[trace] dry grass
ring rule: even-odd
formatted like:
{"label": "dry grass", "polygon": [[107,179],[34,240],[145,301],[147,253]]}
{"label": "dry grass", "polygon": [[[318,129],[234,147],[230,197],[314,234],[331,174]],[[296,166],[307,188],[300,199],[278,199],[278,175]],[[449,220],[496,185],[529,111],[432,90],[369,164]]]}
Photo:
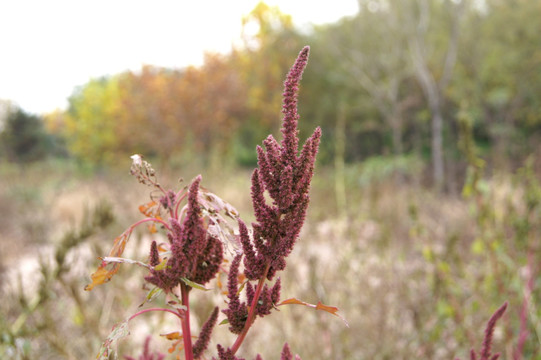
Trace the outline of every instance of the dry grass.
{"label": "dry grass", "polygon": [[[347,212],[335,205],[333,173],[321,168],[315,177],[311,207],[299,243],[289,258],[288,267],[282,275],[282,298],[296,297],[308,302],[338,306],[349,323],[349,328],[337,317],[307,308],[290,306],[256,322],[240,354],[250,359],[260,352],[267,359],[276,358],[285,341],[304,359],[384,359],[399,358],[448,359],[464,355],[482,336],[483,325],[501,299],[507,298],[515,307],[521,300],[513,291],[499,296],[486,282],[485,268],[479,266],[486,258],[472,254],[470,250],[474,238],[479,235],[471,203],[460,198],[437,195],[414,185],[397,186],[391,179],[373,184],[358,185],[353,178],[348,181]],[[2,302],[0,329],[14,338],[0,345],[0,354],[4,358],[76,359],[93,357],[112,325],[134,313],[146,294],[141,288],[142,271],[125,266],[112,282],[89,293],[82,291],[95,264],[95,257],[106,252],[114,237],[138,217],[137,206],[148,200],[147,190],[130,177],[127,171],[85,175],[72,168],[57,165],[54,171],[45,166],[22,170],[5,167],[0,182],[0,203],[11,205],[0,208],[0,262],[5,272],[1,286],[2,298],[14,300]],[[38,296],[41,281],[39,258],[50,264],[63,233],[78,226],[90,214],[83,209],[93,208],[102,201],[110,203],[117,222],[70,250],[66,262],[71,268],[61,278],[61,284],[50,282],[47,302],[34,310],[27,325],[12,334],[13,324],[29,306],[20,302],[22,288],[27,303]],[[250,171],[241,170],[215,176],[204,174],[203,185],[237,207],[246,221],[252,220],[249,192]],[[131,337],[121,343],[122,350],[140,345],[148,330],[156,335],[174,330],[174,325],[158,315],[135,321]],[[496,221],[504,221],[509,198],[520,203],[519,191],[507,181],[492,182]],[[213,305],[206,302],[210,298],[219,305],[222,300],[220,295],[200,294],[193,299],[194,329],[205,319]],[[131,256],[145,259],[149,239],[144,236],[135,236],[128,248]],[[225,326],[220,326],[211,348],[219,341],[231,342]],[[175,184],[177,175],[171,173],[160,180],[164,185]],[[169,344],[155,336],[154,345],[166,349]],[[188,181],[196,173],[196,169],[183,173]],[[17,271],[22,271],[22,287],[18,283]],[[484,289],[493,293],[474,295]],[[512,341],[505,335],[508,348]]]}

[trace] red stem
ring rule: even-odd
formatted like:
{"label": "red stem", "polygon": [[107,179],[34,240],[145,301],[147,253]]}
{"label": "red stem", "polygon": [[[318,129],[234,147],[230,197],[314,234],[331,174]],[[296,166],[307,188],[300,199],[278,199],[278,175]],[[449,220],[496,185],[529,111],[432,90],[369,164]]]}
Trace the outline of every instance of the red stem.
{"label": "red stem", "polygon": [[237,351],[241,345],[245,338],[249,330],[255,319],[256,309],[258,301],[270,267],[270,263],[267,263],[264,273],[259,280],[249,311],[247,319],[244,327],[242,331],[238,336],[235,342],[231,348],[233,356]]}
{"label": "red stem", "polygon": [[188,286],[182,282],[180,283],[181,291],[181,296],[182,304],[186,307],[183,318],[181,322],[182,324],[182,329],[184,346],[185,360],[193,360],[193,354],[191,334],[190,323],[189,293]]}
{"label": "red stem", "polygon": [[154,222],[158,222],[162,224],[166,229],[171,230],[171,229],[168,224],[164,220],[157,218],[145,218],[140,220],[135,223],[129,228],[130,232],[133,231],[134,228],[143,223],[151,221]]}
{"label": "red stem", "polygon": [[175,217],[178,221],[179,216],[179,212],[180,204],[187,195],[187,192],[185,192],[181,197],[179,192],[178,194],[177,192],[177,201],[174,212],[175,216]]}
{"label": "red stem", "polygon": [[178,313],[172,310],[165,308],[148,308],[150,309],[145,309],[138,312],[131,316],[128,320],[129,321],[133,320],[136,317],[145,313],[153,311],[162,311],[171,313],[178,317],[182,319],[181,315]]}

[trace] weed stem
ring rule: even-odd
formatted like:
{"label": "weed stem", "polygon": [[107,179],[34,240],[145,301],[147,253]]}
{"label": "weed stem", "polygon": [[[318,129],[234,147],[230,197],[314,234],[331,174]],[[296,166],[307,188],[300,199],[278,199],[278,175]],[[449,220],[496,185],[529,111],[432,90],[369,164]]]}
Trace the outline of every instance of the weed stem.
{"label": "weed stem", "polygon": [[239,348],[247,334],[247,333],[255,319],[257,303],[261,294],[270,266],[269,261],[266,266],[265,270],[258,283],[252,302],[250,306],[248,316],[244,327],[242,331],[237,338],[231,349],[233,356]]}

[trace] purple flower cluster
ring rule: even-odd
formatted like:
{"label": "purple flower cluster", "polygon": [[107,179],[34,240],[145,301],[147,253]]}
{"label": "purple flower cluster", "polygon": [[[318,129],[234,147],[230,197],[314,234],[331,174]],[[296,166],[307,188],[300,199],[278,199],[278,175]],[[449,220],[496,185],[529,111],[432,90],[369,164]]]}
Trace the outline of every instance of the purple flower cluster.
{"label": "purple flower cluster", "polygon": [[[232,262],[229,272],[228,279],[228,308],[221,311],[227,316],[230,325],[229,330],[233,333],[240,334],[244,328],[248,317],[248,309],[247,304],[251,304],[254,302],[255,292],[254,286],[248,282],[246,285],[246,296],[247,302],[241,302],[239,296],[238,281],[239,267],[242,255],[237,255]],[[254,310],[256,315],[262,316],[269,315],[274,305],[278,303],[280,296],[280,279],[278,278],[274,285],[270,289],[266,283],[262,290]]]}
{"label": "purple flower cluster", "polygon": [[232,333],[239,334],[243,329],[248,316],[248,311],[246,303],[240,301],[238,290],[238,281],[239,267],[242,255],[238,254],[233,260],[231,264],[228,276],[228,293],[227,295],[229,300],[227,309],[221,311],[227,316],[229,324],[229,329]]}
{"label": "purple flower cluster", "polygon": [[[144,279],[168,292],[180,283],[181,279],[184,278],[199,284],[205,284],[216,276],[223,258],[223,246],[219,240],[209,235],[204,226],[197,198],[201,176],[197,176],[190,185],[188,196],[188,205],[185,217],[182,225],[176,217],[169,218],[170,230],[167,234],[171,247],[171,255],[166,264],[159,270],[155,269],[160,263],[160,258],[156,242],[152,242],[150,256],[151,274]],[[174,194],[168,193],[167,198],[162,203],[175,204]]]}
{"label": "purple flower cluster", "polygon": [[[263,142],[265,149],[259,146],[257,148],[259,167],[253,171],[251,192],[254,211],[257,222],[253,224],[253,241],[249,236],[245,225],[240,221],[240,236],[245,257],[244,259],[245,273],[248,279],[255,280],[264,277],[271,280],[277,271],[283,270],[286,264],[285,259],[291,252],[297,239],[304,221],[309,200],[309,189],[321,135],[321,128],[317,128],[311,137],[306,140],[299,155],[298,146],[298,123],[297,100],[299,83],[308,59],[309,47],[307,46],[300,53],[295,63],[289,72],[284,85],[283,102],[283,123],[281,131],[283,136],[282,142],[278,143],[271,135]],[[268,204],[265,197],[266,192],[272,200],[272,204]]]}
{"label": "purple flower cluster", "polygon": [[[251,325],[257,316],[267,316],[280,299],[280,278],[271,287],[264,281],[272,280],[277,271],[283,270],[286,265],[285,258],[291,253],[304,222],[309,201],[309,190],[321,136],[321,129],[317,128],[304,144],[299,154],[298,147],[298,124],[297,99],[300,80],[308,59],[309,47],[305,47],[300,53],[289,72],[284,85],[283,117],[282,130],[283,140],[279,144],[270,134],[264,142],[265,149],[257,146],[258,164],[252,175],[251,193],[256,222],[252,224],[253,232],[251,237],[245,223],[239,219],[239,235],[243,253],[236,256],[231,264],[228,277],[228,308],[221,311],[227,316],[231,333],[240,334],[232,348],[218,347],[219,360],[236,360],[235,353]],[[246,302],[240,300],[238,278],[239,268],[243,257],[244,273],[248,281],[245,285],[246,293]],[[292,356],[286,344],[282,354],[282,359],[291,360]],[[258,280],[257,287],[249,282]],[[271,198],[270,204],[266,198]]]}
{"label": "purple flower cluster", "polygon": [[[217,346],[219,360],[243,360],[235,356],[256,318],[268,315],[280,301],[281,282],[279,277],[271,284],[274,276],[286,266],[285,258],[290,254],[297,240],[305,219],[309,199],[309,190],[322,131],[318,127],[299,150],[297,99],[300,81],[308,59],[309,47],[305,47],[299,54],[284,83],[283,104],[282,142],[278,142],[270,135],[263,142],[264,147],[257,146],[258,164],[252,175],[251,195],[256,221],[251,235],[244,222],[238,218],[238,212],[224,201],[200,188],[201,176],[196,177],[189,186],[178,192],[166,190],[157,182],[154,169],[139,154],[132,155],[133,163],[130,171],[142,183],[160,191],[162,195],[158,202],[153,200],[139,208],[146,217],[131,226],[117,238],[108,258],[116,267],[109,270],[104,257],[102,264],[92,276],[92,282],[86,289],[105,283],[117,272],[119,263],[127,261],[119,258],[134,228],[143,223],[150,224],[150,232],[156,232],[155,225],[160,224],[165,229],[169,244],[159,244],[154,240],[150,246],[149,273],[144,279],[175,299],[167,302],[172,308],[150,308],[141,310],[132,316],[123,326],[135,317],[151,311],[164,311],[174,315],[181,321],[182,333],[170,351],[182,342],[185,358],[189,360],[200,359],[209,345],[211,334],[218,320],[219,308],[214,309],[202,327],[196,342],[192,343],[190,323],[190,302],[189,295],[192,288],[201,288],[219,273],[224,257],[224,250],[222,242],[234,244],[237,253],[230,266],[228,277],[228,307],[221,311],[226,315],[231,332],[238,335],[231,347]],[[239,222],[239,237],[218,212],[222,211]],[[163,354],[151,354],[147,339],[141,360],[163,359]],[[119,336],[115,333],[105,342],[99,358],[106,356],[111,349],[110,344]],[[294,360],[287,343],[281,353],[281,360]],[[239,286],[239,277],[242,261],[246,282]],[[241,302],[240,293],[244,288],[245,293]],[[186,198],[188,204],[180,206]],[[258,354],[255,360],[263,360]]]}

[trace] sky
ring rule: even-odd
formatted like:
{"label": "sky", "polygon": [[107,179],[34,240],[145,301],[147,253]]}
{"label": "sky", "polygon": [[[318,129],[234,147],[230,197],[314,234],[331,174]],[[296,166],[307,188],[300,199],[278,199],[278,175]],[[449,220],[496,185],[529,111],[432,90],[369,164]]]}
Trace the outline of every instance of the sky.
{"label": "sky", "polygon": [[[68,98],[77,86],[85,84],[92,78],[115,74],[127,70],[139,70],[144,64],[177,68],[193,65],[201,65],[205,51],[228,53],[233,44],[239,42],[242,16],[248,14],[257,4],[259,0],[156,0],[152,1],[130,0],[8,0],[0,2],[0,99],[12,101],[29,113],[42,114],[66,107]],[[266,0],[267,5],[278,6],[283,13],[290,14],[297,26],[334,22],[342,17],[355,14],[358,8],[357,0]]]}

